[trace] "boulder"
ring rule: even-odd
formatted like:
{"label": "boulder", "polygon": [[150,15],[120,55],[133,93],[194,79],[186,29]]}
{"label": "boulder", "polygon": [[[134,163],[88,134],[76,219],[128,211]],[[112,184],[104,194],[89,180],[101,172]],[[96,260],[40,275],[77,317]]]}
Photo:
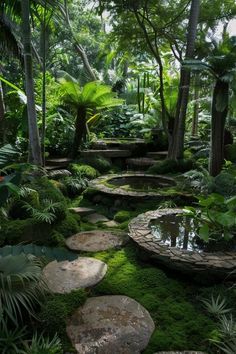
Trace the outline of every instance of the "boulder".
{"label": "boulder", "polygon": [[67,333],[78,354],[131,354],[140,354],[147,346],[150,338],[155,328],[154,323],[147,310],[136,301],[128,297],[124,296],[115,295],[113,296],[105,296],[90,298],[86,302],[81,308],[77,309],[68,321],[67,326]]}

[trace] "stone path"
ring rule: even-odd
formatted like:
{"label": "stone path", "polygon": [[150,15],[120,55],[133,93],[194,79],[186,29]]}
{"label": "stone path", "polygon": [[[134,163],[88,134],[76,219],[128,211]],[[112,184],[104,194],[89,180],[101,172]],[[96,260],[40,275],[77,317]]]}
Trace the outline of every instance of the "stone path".
{"label": "stone path", "polygon": [[128,297],[124,296],[115,295],[113,296],[105,296],[89,298],[83,306],[76,310],[72,317],[68,320],[67,327],[67,333],[73,344],[78,354],[140,354],[146,347],[155,328],[154,323],[147,310],[136,301]]}
{"label": "stone path", "polygon": [[109,220],[108,218],[103,215],[96,213],[92,213],[94,214],[87,215],[85,218],[89,223],[94,224],[95,224],[99,222],[108,222]]}
{"label": "stone path", "polygon": [[83,251],[94,252],[103,251],[112,248],[118,248],[125,244],[128,240],[128,236],[126,233],[111,231],[93,230],[95,231],[81,232],[70,237],[66,240],[66,244],[69,249],[79,251]]}
{"label": "stone path", "polygon": [[88,215],[94,213],[95,211],[95,210],[91,208],[81,207],[75,207],[73,208],[69,208],[69,211],[74,212],[72,213],[78,214],[82,216]]}
{"label": "stone path", "polygon": [[85,257],[81,257],[72,262],[66,261],[60,262],[54,261],[49,263],[43,270],[43,277],[49,289],[54,293],[68,293],[76,289],[92,287],[102,280],[105,275],[107,271],[107,265],[103,262],[99,260],[93,258]]}

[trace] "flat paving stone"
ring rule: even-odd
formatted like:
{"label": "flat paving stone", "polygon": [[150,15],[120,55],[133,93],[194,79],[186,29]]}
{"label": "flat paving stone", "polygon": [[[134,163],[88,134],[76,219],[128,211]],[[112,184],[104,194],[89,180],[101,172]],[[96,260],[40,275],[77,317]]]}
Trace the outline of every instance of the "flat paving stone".
{"label": "flat paving stone", "polygon": [[146,309],[136,301],[128,297],[124,296],[115,295],[113,296],[106,296],[96,297],[88,299],[84,305],[75,311],[67,323],[67,333],[78,354],[140,354],[147,346],[150,338],[155,328],[154,322]]}
{"label": "flat paving stone", "polygon": [[127,243],[128,239],[128,235],[125,233],[117,231],[118,232],[112,231],[94,230],[96,231],[81,232],[70,237],[66,240],[66,244],[69,249],[79,251],[96,252],[106,250],[112,248],[118,248]]}
{"label": "flat paving stone", "polygon": [[82,288],[88,288],[93,286],[103,279],[107,271],[107,265],[103,262],[99,260],[93,258],[85,257],[81,257],[71,262],[67,261],[60,262],[54,261],[49,263],[43,270],[43,277],[49,289],[54,293],[68,293],[74,290]]}
{"label": "flat paving stone", "polygon": [[109,220],[111,221],[104,222],[103,225],[109,227],[118,227],[119,225],[119,223],[113,220]]}
{"label": "flat paving stone", "polygon": [[90,223],[95,224],[99,222],[105,222],[109,221],[109,219],[103,215],[96,213],[92,213],[94,214],[91,214],[85,217],[86,220]]}
{"label": "flat paving stone", "polygon": [[82,216],[91,214],[95,212],[95,210],[91,208],[79,207],[75,207],[73,208],[69,208],[69,211],[74,212],[72,213],[78,214]]}
{"label": "flat paving stone", "polygon": [[190,351],[185,351],[179,352],[172,351],[168,352],[157,352],[153,354],[205,354],[204,352]]}

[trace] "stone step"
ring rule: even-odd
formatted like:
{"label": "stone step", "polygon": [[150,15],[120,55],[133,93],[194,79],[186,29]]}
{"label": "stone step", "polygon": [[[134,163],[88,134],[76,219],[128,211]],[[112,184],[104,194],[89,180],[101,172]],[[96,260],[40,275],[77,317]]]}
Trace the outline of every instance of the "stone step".
{"label": "stone step", "polygon": [[91,208],[79,207],[73,207],[68,209],[69,211],[79,215],[84,216],[92,214],[96,211],[95,210]]}
{"label": "stone step", "polygon": [[167,157],[168,153],[168,151],[160,151],[158,152],[149,152],[147,153],[147,157],[152,158],[157,160],[160,159],[165,159]]}
{"label": "stone step", "polygon": [[141,158],[132,158],[126,159],[127,169],[128,167],[128,169],[132,167],[136,169],[138,168],[140,171],[144,171],[155,164],[156,164],[157,161],[151,158],[145,157]]}
{"label": "stone step", "polygon": [[95,157],[99,155],[104,157],[107,158],[114,158],[127,157],[131,156],[131,152],[128,150],[112,149],[109,149],[105,150],[85,150],[80,152],[81,157]]}
{"label": "stone step", "polygon": [[103,215],[97,213],[93,213],[91,214],[90,214],[86,216],[85,217],[86,221],[92,224],[95,224],[99,222],[108,222],[109,220],[108,218]]}
{"label": "stone step", "polygon": [[67,167],[73,160],[70,158],[51,158],[46,160],[46,164],[47,168],[49,166],[58,166],[59,168],[63,167]]}
{"label": "stone step", "polygon": [[60,170],[62,166],[60,165],[52,165],[48,166],[45,166],[45,169],[48,171],[56,170]]}

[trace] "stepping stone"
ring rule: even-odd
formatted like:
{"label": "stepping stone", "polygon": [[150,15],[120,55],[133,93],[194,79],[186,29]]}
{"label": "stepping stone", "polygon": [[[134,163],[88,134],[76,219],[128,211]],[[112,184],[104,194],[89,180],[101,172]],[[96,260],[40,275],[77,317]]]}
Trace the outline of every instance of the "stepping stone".
{"label": "stepping stone", "polygon": [[69,158],[51,158],[46,160],[46,166],[54,166],[56,165],[62,167],[67,167],[73,160]]}
{"label": "stepping stone", "polygon": [[69,211],[74,212],[72,213],[78,214],[82,216],[87,215],[94,213],[95,210],[91,208],[79,207],[75,207],[73,208],[69,208]]}
{"label": "stepping stone", "polygon": [[160,151],[158,152],[148,152],[147,155],[149,158],[158,159],[165,159],[167,157],[168,153],[168,151]]}
{"label": "stepping stone", "polygon": [[179,352],[173,351],[169,351],[171,352],[158,352],[153,354],[205,354],[204,352],[190,351],[183,351],[181,352],[177,351]]}
{"label": "stepping stone", "polygon": [[78,354],[132,354],[140,354],[147,346],[150,338],[155,328],[154,322],[146,309],[133,299],[125,296],[113,295],[115,296],[106,296],[96,297],[88,299],[84,305],[76,310],[67,323],[67,333]]}
{"label": "stepping stone", "polygon": [[109,219],[103,215],[96,213],[92,213],[94,214],[91,214],[85,217],[86,220],[90,223],[95,224],[99,222],[105,222],[109,221]]}
{"label": "stepping stone", "polygon": [[131,156],[131,151],[127,150],[111,149],[104,150],[100,150],[96,149],[97,150],[89,150],[81,151],[80,155],[83,157],[98,156],[98,155],[102,156],[106,158],[112,158],[127,157]]}
{"label": "stepping stone", "polygon": [[112,248],[120,247],[125,244],[128,240],[128,235],[122,232],[95,230],[96,231],[81,232],[70,237],[66,240],[66,244],[68,248],[72,250],[79,251],[96,252],[106,250]]}
{"label": "stepping stone", "polygon": [[119,225],[119,223],[115,222],[117,221],[111,220],[107,222],[104,222],[103,224],[104,226],[109,227],[118,227]]}
{"label": "stepping stone", "polygon": [[58,293],[62,294],[71,292],[73,290],[91,287],[95,285],[102,280],[105,275],[107,271],[107,265],[102,261],[87,257],[81,257],[71,262],[67,261],[60,262],[54,261],[49,263],[43,270],[43,277],[49,289],[54,293]]}
{"label": "stepping stone", "polygon": [[141,169],[141,170],[145,170],[154,165],[157,161],[151,158],[147,157],[142,157],[144,158],[132,158],[126,159],[126,163],[128,167],[137,167]]}

